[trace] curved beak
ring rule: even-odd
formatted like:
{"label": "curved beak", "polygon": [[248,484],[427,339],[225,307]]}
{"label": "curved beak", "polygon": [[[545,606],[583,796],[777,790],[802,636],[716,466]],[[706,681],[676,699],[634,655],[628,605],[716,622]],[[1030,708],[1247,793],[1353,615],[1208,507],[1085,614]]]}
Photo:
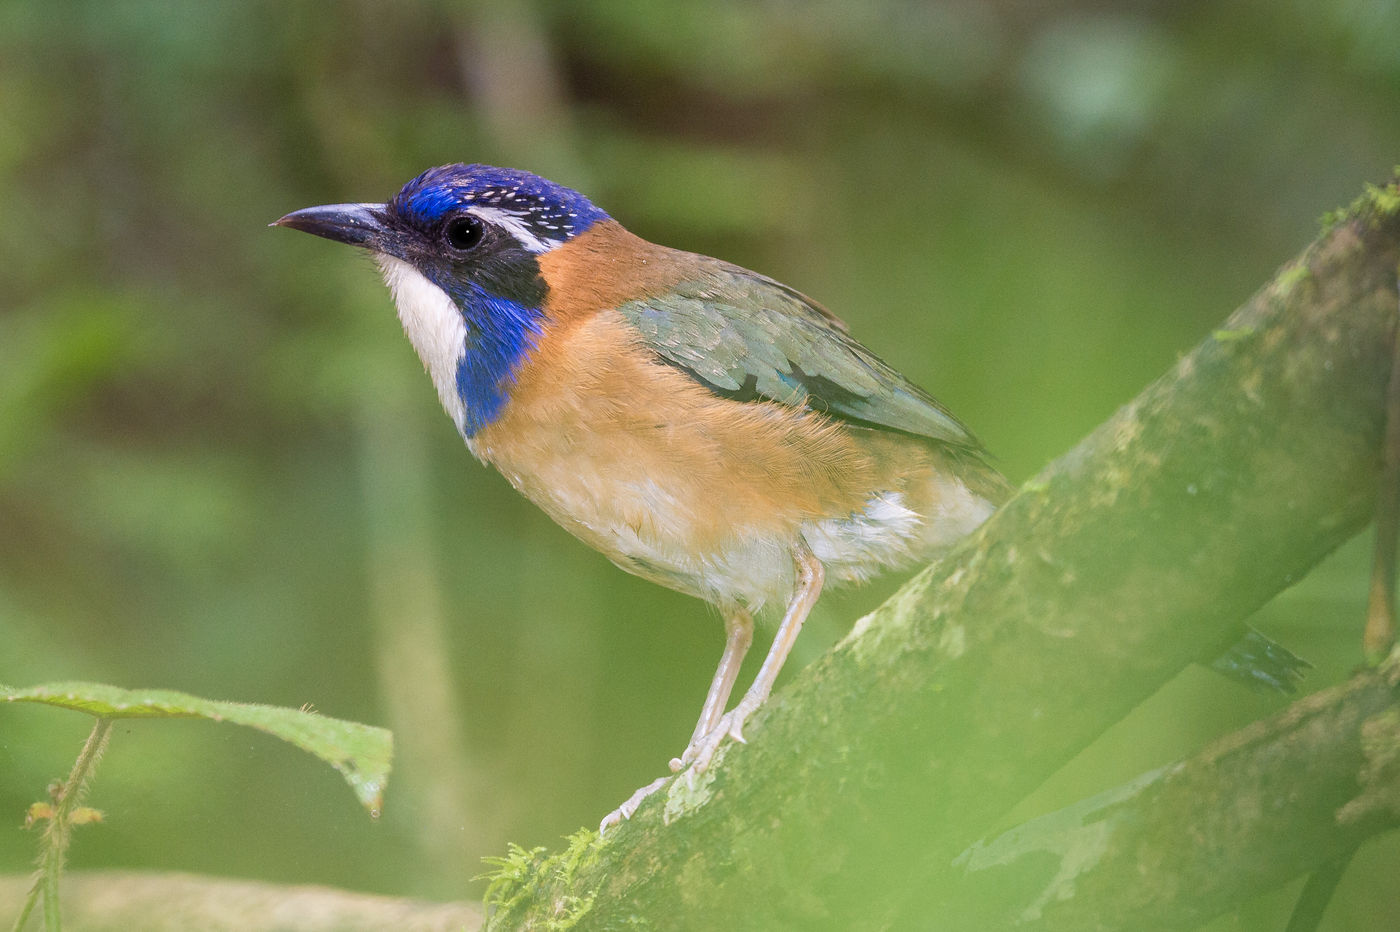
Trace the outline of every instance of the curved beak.
{"label": "curved beak", "polygon": [[388,232],[385,220],[385,204],[360,203],[330,205],[310,207],[287,214],[268,226],[288,227],[343,243],[374,249],[379,247]]}

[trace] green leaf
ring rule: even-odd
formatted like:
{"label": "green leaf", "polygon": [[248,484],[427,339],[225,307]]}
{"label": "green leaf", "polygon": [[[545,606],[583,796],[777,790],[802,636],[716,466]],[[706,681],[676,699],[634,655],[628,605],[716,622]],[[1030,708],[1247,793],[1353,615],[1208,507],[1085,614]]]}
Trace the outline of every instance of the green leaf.
{"label": "green leaf", "polygon": [[378,816],[392,760],[392,733],[385,729],[323,716],[314,712],[254,704],[210,700],[170,690],[129,690],[103,684],[79,682],[56,682],[19,689],[0,685],[0,701],[38,703],[85,712],[101,718],[202,718],[218,722],[226,721],[259,729],[310,752],[339,770],[373,818]]}

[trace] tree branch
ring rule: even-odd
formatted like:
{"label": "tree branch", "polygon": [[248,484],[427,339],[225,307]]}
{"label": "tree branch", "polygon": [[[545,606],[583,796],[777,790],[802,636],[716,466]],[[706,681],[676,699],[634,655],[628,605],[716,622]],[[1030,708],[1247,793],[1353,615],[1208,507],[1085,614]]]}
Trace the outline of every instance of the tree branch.
{"label": "tree branch", "polygon": [[1011,829],[962,853],[942,891],[947,898],[921,902],[905,915],[939,916],[942,927],[954,929],[1093,932],[1122,929],[1190,931],[1238,903],[1327,863],[1346,858],[1364,838],[1400,826],[1400,695],[1400,662],[1393,661],[1382,671],[1365,671],[1347,683],[1307,697],[1272,718],[1225,737],[1192,758],[1148,773],[1121,787]]}
{"label": "tree branch", "polygon": [[566,918],[583,927],[876,929],[901,913],[901,899],[947,875],[954,858],[1056,769],[1193,660],[1216,653],[1239,635],[1239,622],[1357,531],[1373,509],[1396,305],[1400,194],[1392,187],[1364,200],[1164,377],[1031,483],[955,554],[923,572],[771,701],[748,728],[749,745],[735,747],[694,787],[683,774],[605,840],[521,866],[521,882],[497,890],[495,928],[536,928]]}

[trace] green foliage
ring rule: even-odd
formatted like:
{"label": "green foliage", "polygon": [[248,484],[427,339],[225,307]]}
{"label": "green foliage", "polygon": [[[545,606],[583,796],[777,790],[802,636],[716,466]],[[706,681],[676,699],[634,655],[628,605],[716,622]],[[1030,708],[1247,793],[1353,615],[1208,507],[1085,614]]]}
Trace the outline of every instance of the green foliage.
{"label": "green foliage", "polygon": [[35,803],[28,808],[26,826],[42,820],[46,826],[41,845],[40,870],[31,895],[18,916],[13,929],[21,932],[38,899],[42,898],[47,932],[60,932],[58,889],[73,826],[104,821],[100,811],[79,805],[89,787],[97,765],[108,742],[113,721],[121,719],[195,718],[238,724],[262,730],[315,755],[339,770],[373,818],[379,815],[392,757],[392,735],[384,729],[323,717],[307,709],[289,709],[205,699],[171,690],[130,690],[98,683],[62,682],[15,689],[0,683],[0,702],[31,703],[85,712],[98,720],[67,781],[50,785],[51,803]]}
{"label": "green foliage", "polygon": [[392,734],[385,729],[323,716],[309,709],[289,709],[263,705],[211,700],[169,690],[130,690],[98,683],[60,682],[19,689],[0,685],[0,701],[35,703],[84,712],[102,719],[153,718],[199,718],[242,725],[264,731],[313,754],[338,770],[371,816],[378,817],[392,761],[393,749]]}

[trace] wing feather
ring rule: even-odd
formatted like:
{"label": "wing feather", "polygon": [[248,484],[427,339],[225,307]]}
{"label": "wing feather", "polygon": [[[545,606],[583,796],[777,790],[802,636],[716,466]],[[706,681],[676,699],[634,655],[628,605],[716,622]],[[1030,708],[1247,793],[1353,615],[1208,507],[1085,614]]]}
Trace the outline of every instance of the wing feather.
{"label": "wing feather", "polygon": [[702,276],[679,283],[665,294],[624,304],[619,309],[650,349],[718,394],[743,401],[764,399],[796,407],[804,407],[854,422],[920,435],[959,448],[981,450],[979,442],[946,408],[848,335],[842,322],[819,305],[780,283],[737,267],[719,263]]}

